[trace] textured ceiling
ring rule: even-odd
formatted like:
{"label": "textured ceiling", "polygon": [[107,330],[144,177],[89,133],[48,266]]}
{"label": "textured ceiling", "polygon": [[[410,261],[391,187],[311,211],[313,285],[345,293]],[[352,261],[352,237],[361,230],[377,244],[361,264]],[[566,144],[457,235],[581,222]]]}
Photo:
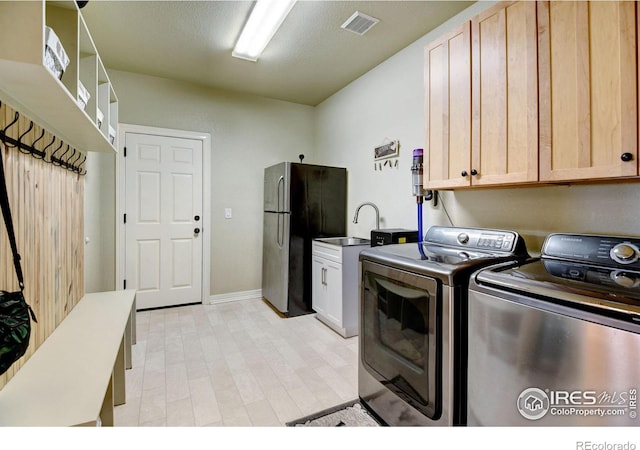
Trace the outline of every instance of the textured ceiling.
{"label": "textured ceiling", "polygon": [[[257,63],[232,58],[231,50],[253,6],[253,1],[106,1],[92,0],[81,10],[106,68],[181,80],[205,86],[251,94],[309,105],[316,105],[380,63],[473,3],[466,1],[327,1],[299,0],[261,56]],[[356,10],[381,20],[364,37],[339,28]]]}

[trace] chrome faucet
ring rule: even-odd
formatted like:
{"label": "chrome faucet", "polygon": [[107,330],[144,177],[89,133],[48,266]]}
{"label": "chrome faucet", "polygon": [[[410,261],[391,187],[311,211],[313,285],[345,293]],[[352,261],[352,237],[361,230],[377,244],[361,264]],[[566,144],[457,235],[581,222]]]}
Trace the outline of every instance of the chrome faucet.
{"label": "chrome faucet", "polygon": [[358,221],[358,216],[360,209],[364,206],[368,205],[374,208],[376,215],[376,229],[380,229],[380,219],[378,207],[373,203],[371,202],[364,202],[359,205],[356,209],[355,214],[353,221],[353,223],[357,223]]}

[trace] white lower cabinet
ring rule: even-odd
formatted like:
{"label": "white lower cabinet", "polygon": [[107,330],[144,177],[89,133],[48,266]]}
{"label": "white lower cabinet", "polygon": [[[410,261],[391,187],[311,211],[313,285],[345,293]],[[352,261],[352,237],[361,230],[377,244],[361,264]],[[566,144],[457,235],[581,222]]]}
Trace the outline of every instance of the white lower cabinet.
{"label": "white lower cabinet", "polygon": [[358,258],[360,251],[369,245],[359,245],[343,246],[314,241],[312,245],[312,306],[317,318],[344,337],[350,337],[358,335],[358,302],[359,298],[358,287]]}

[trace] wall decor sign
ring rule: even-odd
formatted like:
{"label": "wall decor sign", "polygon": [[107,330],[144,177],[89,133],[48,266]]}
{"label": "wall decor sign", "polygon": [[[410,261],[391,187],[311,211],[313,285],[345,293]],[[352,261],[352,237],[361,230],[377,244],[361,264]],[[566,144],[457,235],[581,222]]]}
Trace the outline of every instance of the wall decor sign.
{"label": "wall decor sign", "polygon": [[374,147],[374,158],[375,160],[393,157],[398,156],[399,150],[399,141],[395,140],[388,143],[378,147]]}

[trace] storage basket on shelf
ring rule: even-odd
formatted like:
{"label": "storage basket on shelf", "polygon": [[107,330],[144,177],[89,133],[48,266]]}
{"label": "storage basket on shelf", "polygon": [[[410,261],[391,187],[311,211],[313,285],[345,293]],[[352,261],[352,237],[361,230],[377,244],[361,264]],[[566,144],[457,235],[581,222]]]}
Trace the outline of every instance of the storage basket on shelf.
{"label": "storage basket on shelf", "polygon": [[85,109],[91,96],[87,89],[85,87],[82,83],[83,82],[78,81],[78,97],[77,101],[79,105],[82,109]]}
{"label": "storage basket on shelf", "polygon": [[101,128],[103,120],[104,120],[104,116],[101,110],[98,107],[97,112],[97,124],[98,128]]}
{"label": "storage basket on shelf", "polygon": [[45,39],[44,62],[45,66],[51,71],[51,73],[59,79],[62,79],[63,74],[69,64],[70,60],[59,39],[51,27],[45,27]]}

